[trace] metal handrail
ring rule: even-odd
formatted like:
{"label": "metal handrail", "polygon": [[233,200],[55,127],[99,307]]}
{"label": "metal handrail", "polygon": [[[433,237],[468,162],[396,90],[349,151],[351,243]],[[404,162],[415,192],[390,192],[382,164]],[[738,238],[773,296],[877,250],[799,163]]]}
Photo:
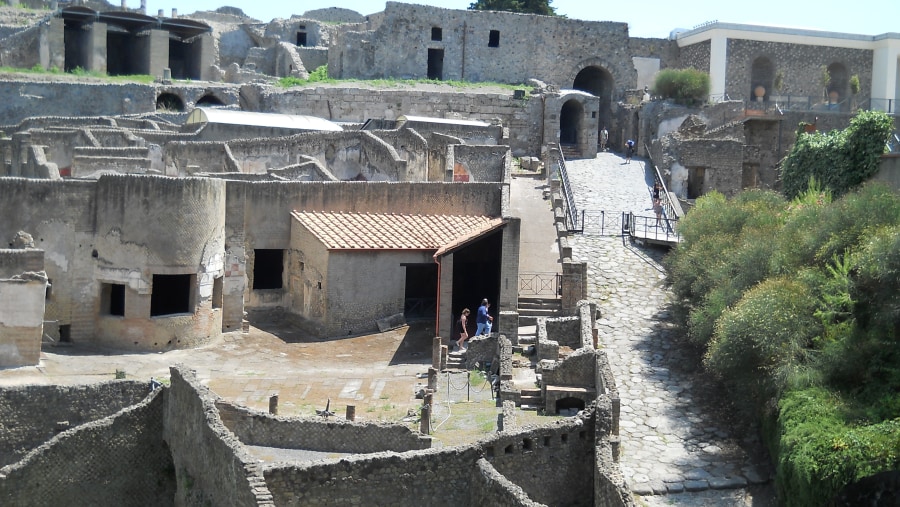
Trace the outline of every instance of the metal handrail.
{"label": "metal handrail", "polygon": [[566,206],[566,224],[569,232],[581,232],[578,226],[578,213],[572,189],[567,172],[564,157],[561,146],[557,143],[555,161],[561,184],[562,191]]}
{"label": "metal handrail", "polygon": [[663,215],[669,220],[673,221],[673,228],[679,218],[679,213],[680,207],[676,208],[673,204],[671,200],[670,194],[658,168],[652,160],[650,149],[645,142],[644,148],[648,162],[654,171],[654,183],[660,185],[662,189],[661,198],[663,209]]}

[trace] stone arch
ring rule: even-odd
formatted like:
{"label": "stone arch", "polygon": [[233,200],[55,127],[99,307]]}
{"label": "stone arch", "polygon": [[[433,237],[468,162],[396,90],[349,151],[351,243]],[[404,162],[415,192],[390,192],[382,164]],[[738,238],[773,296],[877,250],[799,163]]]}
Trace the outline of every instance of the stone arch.
{"label": "stone arch", "polygon": [[610,67],[597,61],[583,62],[573,80],[573,89],[587,92],[599,98],[598,128],[597,137],[599,141],[599,132],[604,127],[611,130],[613,96],[615,91],[615,81],[612,74],[608,69]]}
{"label": "stone arch", "polygon": [[182,98],[173,93],[167,92],[163,92],[158,95],[156,102],[156,110],[159,111],[182,112],[185,110],[185,104]]}
{"label": "stone arch", "polygon": [[206,93],[196,101],[196,106],[221,106],[225,105],[223,101],[213,93]]}
{"label": "stone arch", "polygon": [[828,77],[828,82],[825,88],[825,92],[827,100],[831,105],[838,104],[849,96],[849,84],[850,76],[846,66],[838,62],[833,62],[827,66],[826,70]]}
{"label": "stone arch", "polygon": [[[752,63],[751,69],[750,90],[749,97],[753,100],[767,101],[772,93],[775,79],[775,66],[768,57],[763,56],[755,59]],[[759,91],[763,92],[758,95]],[[757,89],[761,87],[761,90]]]}
{"label": "stone arch", "polygon": [[574,99],[570,99],[563,104],[560,111],[560,144],[567,145],[579,145],[579,134],[583,128],[583,124],[584,108],[580,101]]}

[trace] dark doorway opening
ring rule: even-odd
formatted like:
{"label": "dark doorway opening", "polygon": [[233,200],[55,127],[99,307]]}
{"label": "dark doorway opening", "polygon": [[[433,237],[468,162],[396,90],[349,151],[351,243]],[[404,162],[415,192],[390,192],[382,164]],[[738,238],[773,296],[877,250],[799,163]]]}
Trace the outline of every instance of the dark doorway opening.
{"label": "dark doorway opening", "polygon": [[151,299],[151,317],[179,314],[191,313],[191,290],[193,283],[194,275],[153,275]]}
{"label": "dark doorway opening", "polygon": [[91,50],[91,37],[93,26],[77,22],[66,20],[64,23],[64,51],[65,55],[64,72],[71,72],[79,68],[85,70],[93,70],[90,65],[89,55]]}
{"label": "dark doorway opening", "polygon": [[688,180],[687,199],[696,199],[703,195],[705,191],[704,187],[705,173],[705,167],[691,167],[689,170]]}
{"label": "dark doorway opening", "polygon": [[442,80],[444,55],[444,49],[434,49],[430,48],[428,51],[428,59],[427,78],[433,80]]}
{"label": "dark doorway opening", "polygon": [[118,31],[110,24],[107,34],[107,74],[111,76],[122,75],[136,75],[149,73],[148,67],[149,63],[149,36],[138,37],[126,31]]}
{"label": "dark doorway opening", "polygon": [[307,33],[305,32],[297,32],[296,45],[302,47],[306,47],[308,42],[307,41]]}
{"label": "dark doorway opening", "polygon": [[557,414],[559,414],[563,411],[569,411],[573,409],[577,411],[584,410],[585,406],[584,400],[572,397],[567,397],[557,401],[555,409]]}
{"label": "dark doorway opening", "polygon": [[582,128],[583,106],[577,100],[569,100],[562,106],[560,114],[560,143],[568,145],[578,145],[578,135]]}
{"label": "dark doorway opening", "polygon": [[437,265],[433,263],[425,264],[406,264],[406,272],[404,314],[407,320],[416,319],[434,319],[436,315],[437,293],[438,288],[437,271]]}
{"label": "dark doorway opening", "polygon": [[188,42],[171,39],[169,42],[169,67],[171,71],[172,78],[177,79],[188,79],[197,80],[201,79],[200,58],[200,54],[201,44],[199,39]]}
{"label": "dark doorway opening", "polygon": [[102,284],[101,293],[101,312],[106,315],[120,316],[124,316],[125,300],[125,284]]}
{"label": "dark doorway opening", "polygon": [[253,279],[253,290],[283,289],[283,250],[269,249],[255,249],[254,254]]}
{"label": "dark doorway opening", "polygon": [[469,308],[471,312],[469,319],[471,327],[470,331],[475,332],[475,316],[483,298],[487,298],[491,304],[489,314],[495,317],[492,332],[500,332],[498,314],[501,309],[498,303],[500,288],[502,249],[502,231],[497,231],[471,244],[456,251],[453,256],[453,298],[452,309],[453,315],[441,318],[451,318],[451,322],[456,322],[463,308]]}

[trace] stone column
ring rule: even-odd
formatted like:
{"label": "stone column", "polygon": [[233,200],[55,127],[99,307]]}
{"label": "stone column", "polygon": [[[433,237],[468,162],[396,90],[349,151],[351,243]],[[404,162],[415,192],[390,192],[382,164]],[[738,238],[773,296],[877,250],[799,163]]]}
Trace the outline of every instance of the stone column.
{"label": "stone column", "polygon": [[433,397],[433,391],[426,391],[423,403],[420,422],[420,432],[424,434],[431,434],[431,424],[430,420]]}
{"label": "stone column", "polygon": [[278,415],[278,403],[279,397],[278,393],[274,393],[274,394],[270,396],[269,403],[269,413],[273,415]]}

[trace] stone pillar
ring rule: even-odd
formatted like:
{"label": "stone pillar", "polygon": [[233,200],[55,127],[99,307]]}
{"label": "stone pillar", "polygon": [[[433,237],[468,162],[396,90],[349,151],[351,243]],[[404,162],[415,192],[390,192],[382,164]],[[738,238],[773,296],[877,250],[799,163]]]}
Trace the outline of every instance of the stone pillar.
{"label": "stone pillar", "polygon": [[442,342],[442,338],[438,336],[433,338],[432,357],[432,368],[440,368],[441,360]]}
{"label": "stone pillar", "polygon": [[107,45],[108,25],[105,23],[96,22],[91,24],[89,36],[90,41],[87,54],[87,64],[89,68],[84,70],[90,70],[105,73],[108,69],[108,58]]}
{"label": "stone pillar", "polygon": [[[495,312],[514,311],[518,308],[519,271],[520,255],[519,249],[520,239],[521,219],[514,217],[505,217],[508,221],[506,225],[502,230],[502,238],[499,294],[496,308],[492,308]],[[514,336],[513,341],[517,344],[517,335],[518,323],[511,327],[505,319],[499,322],[495,322],[493,331]],[[508,202],[506,193],[509,187],[505,185],[504,192],[504,201]]]}
{"label": "stone pillar", "polygon": [[426,391],[423,403],[420,422],[420,432],[423,434],[431,434],[431,424],[430,420],[433,397],[433,391]]}
{"label": "stone pillar", "polygon": [[278,415],[278,403],[279,397],[278,393],[274,393],[274,394],[270,396],[269,403],[269,413],[273,415]]}
{"label": "stone pillar", "polygon": [[447,366],[448,348],[446,345],[442,345],[441,347],[440,368],[438,368],[442,371],[446,370]]}
{"label": "stone pillar", "polygon": [[172,8],[171,13],[171,17],[173,18],[177,18],[178,16],[178,12],[176,8]]}
{"label": "stone pillar", "polygon": [[353,405],[348,405],[346,408],[346,420],[351,421],[355,421],[355,406]]}
{"label": "stone pillar", "polygon": [[200,45],[199,52],[199,63],[196,64],[199,69],[199,78],[202,80],[211,81],[219,79],[214,68],[217,58],[217,45],[214,36],[210,33],[200,35],[194,43]]}
{"label": "stone pillar", "polygon": [[169,35],[168,31],[162,30],[150,30],[150,37],[147,58],[147,74],[154,76],[162,76],[165,68],[169,68]]}
{"label": "stone pillar", "polygon": [[428,390],[435,391],[437,387],[437,379],[438,369],[434,367],[428,369]]}
{"label": "stone pillar", "polygon": [[562,287],[562,309],[563,315],[574,315],[577,308],[577,302],[587,298],[587,287],[586,276],[587,272],[586,263],[578,263],[568,261],[563,262]]}
{"label": "stone pillar", "polygon": [[28,172],[28,151],[31,141],[31,134],[27,132],[17,132],[12,135],[14,146],[10,176],[25,176]]}

